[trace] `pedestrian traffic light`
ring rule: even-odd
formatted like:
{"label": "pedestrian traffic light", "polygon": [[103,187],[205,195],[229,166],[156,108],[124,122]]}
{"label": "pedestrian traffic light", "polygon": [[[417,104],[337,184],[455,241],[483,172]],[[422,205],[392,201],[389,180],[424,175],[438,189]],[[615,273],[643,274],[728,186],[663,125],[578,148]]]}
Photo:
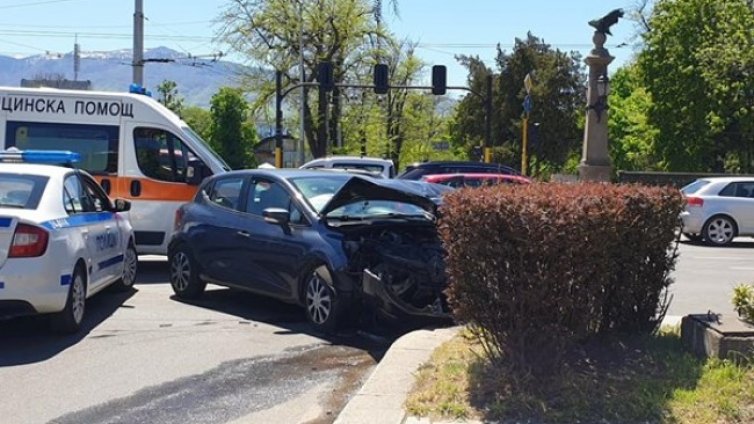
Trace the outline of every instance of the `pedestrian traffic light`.
{"label": "pedestrian traffic light", "polygon": [[384,64],[374,64],[374,73],[373,77],[374,85],[374,92],[377,94],[387,94],[389,89],[389,72],[388,65]]}
{"label": "pedestrian traffic light", "polygon": [[447,78],[447,73],[445,65],[436,65],[432,67],[432,94],[437,95],[442,95],[446,94],[447,86],[446,80]]}
{"label": "pedestrian traffic light", "polygon": [[317,79],[320,85],[320,88],[326,92],[333,91],[335,85],[334,81],[332,64],[329,62],[320,62],[318,65]]}

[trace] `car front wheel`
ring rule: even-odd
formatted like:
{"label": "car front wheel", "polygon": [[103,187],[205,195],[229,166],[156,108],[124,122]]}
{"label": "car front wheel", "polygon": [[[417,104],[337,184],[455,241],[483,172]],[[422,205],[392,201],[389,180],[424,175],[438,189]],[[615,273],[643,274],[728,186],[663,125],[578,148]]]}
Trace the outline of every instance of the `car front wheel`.
{"label": "car front wheel", "polygon": [[169,257],[170,271],[169,277],[174,292],[179,298],[186,299],[193,299],[202,295],[207,284],[199,278],[199,271],[198,266],[192,255],[185,246],[180,246],[171,253]]}
{"label": "car front wheel", "polygon": [[138,265],[138,256],[134,244],[130,242],[128,247],[124,253],[124,266],[122,276],[114,285],[115,290],[120,291],[127,291],[132,288],[136,280]]}
{"label": "car front wheel", "polygon": [[732,241],[736,234],[736,227],[734,222],[730,218],[723,216],[716,216],[708,220],[704,227],[704,238],[710,245],[721,246],[729,244]]}
{"label": "car front wheel", "polygon": [[305,276],[304,284],[304,305],[306,309],[306,316],[310,323],[317,329],[326,333],[333,333],[338,329],[339,305],[335,292],[327,281],[315,270]]}
{"label": "car front wheel", "polygon": [[70,334],[78,331],[83,321],[86,307],[86,283],[81,267],[77,267],[71,279],[66,303],[64,309],[51,317],[51,325],[53,330],[57,332]]}

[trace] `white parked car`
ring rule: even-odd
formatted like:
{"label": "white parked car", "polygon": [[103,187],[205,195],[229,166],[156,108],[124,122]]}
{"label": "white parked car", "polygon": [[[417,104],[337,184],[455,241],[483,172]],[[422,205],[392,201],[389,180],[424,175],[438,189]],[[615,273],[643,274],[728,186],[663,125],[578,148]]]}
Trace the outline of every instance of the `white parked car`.
{"label": "white parked car", "polygon": [[76,161],[80,155],[71,152],[0,150],[0,318],[34,314],[53,314],[51,321],[53,328],[62,332],[76,332],[84,319],[86,298],[111,285],[126,290],[134,284],[137,270],[137,257],[132,226],[122,213],[131,208],[128,201],[117,199],[114,204],[91,176],[84,171],[51,163],[70,163]]}
{"label": "white parked car", "polygon": [[391,160],[379,158],[352,156],[334,156],[330,157],[315,159],[301,166],[300,169],[317,169],[328,168],[348,170],[357,170],[366,171],[376,176],[380,176],[383,178],[392,178],[396,175],[395,166]]}
{"label": "white parked car", "polygon": [[683,232],[686,237],[694,241],[703,240],[712,245],[722,246],[731,242],[737,236],[754,236],[754,177],[713,177],[699,179],[681,189],[686,201],[685,211],[681,214],[683,222]]}

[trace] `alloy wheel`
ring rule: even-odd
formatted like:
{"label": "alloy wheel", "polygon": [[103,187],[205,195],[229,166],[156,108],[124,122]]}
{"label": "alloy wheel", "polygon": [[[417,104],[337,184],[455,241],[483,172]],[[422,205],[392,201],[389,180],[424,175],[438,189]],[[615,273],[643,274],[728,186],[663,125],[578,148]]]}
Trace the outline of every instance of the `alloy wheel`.
{"label": "alloy wheel", "polygon": [[136,277],[138,263],[138,259],[137,255],[135,251],[131,246],[125,252],[123,276],[122,277],[123,285],[129,287],[130,287],[134,284]]}
{"label": "alloy wheel", "polygon": [[309,313],[311,320],[316,324],[320,325],[326,322],[331,313],[332,305],[332,300],[329,289],[324,282],[315,272],[310,278],[307,284],[306,297],[306,307]]}
{"label": "alloy wheel", "polygon": [[73,281],[73,285],[71,293],[72,299],[71,297],[72,315],[74,320],[77,325],[82,322],[85,310],[85,305],[86,297],[83,279],[80,275],[76,275]]}
{"label": "alloy wheel", "polygon": [[187,289],[189,285],[191,270],[189,259],[185,252],[179,251],[173,257],[170,269],[170,278],[174,288],[179,292]]}
{"label": "alloy wheel", "polygon": [[734,235],[734,228],[732,223],[728,219],[720,217],[721,218],[716,218],[708,224],[707,237],[710,241],[716,244],[725,244],[731,241]]}

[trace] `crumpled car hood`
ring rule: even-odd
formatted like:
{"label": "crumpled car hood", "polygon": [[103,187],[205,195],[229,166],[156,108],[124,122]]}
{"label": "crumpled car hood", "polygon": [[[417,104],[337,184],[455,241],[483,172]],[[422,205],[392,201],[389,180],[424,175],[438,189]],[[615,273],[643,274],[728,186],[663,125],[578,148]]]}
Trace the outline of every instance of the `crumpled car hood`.
{"label": "crumpled car hood", "polygon": [[400,185],[395,183],[390,180],[370,179],[354,176],[336,192],[319,213],[323,216],[340,207],[357,201],[366,200],[373,200],[396,201],[415,205],[434,215],[435,213],[436,205],[433,200],[420,190],[414,189],[407,185]]}

